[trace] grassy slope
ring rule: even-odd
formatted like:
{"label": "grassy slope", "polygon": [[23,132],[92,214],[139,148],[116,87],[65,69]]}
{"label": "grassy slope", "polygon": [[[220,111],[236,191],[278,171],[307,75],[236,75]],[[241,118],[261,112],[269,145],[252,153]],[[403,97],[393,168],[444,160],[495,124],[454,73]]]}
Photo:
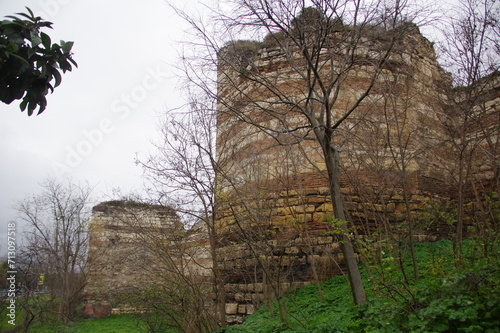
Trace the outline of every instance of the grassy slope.
{"label": "grassy slope", "polygon": [[[438,241],[440,242],[417,244],[421,277],[418,281],[406,285],[401,283],[403,278],[396,266],[396,260],[388,255],[384,257],[379,267],[384,276],[384,286],[369,283],[364,270],[365,283],[369,300],[365,306],[356,309],[352,304],[352,298],[346,277],[336,277],[324,282],[322,286],[326,302],[320,303],[316,286],[311,285],[287,295],[287,323],[281,322],[277,316],[271,317],[269,309],[262,307],[242,325],[233,326],[221,331],[229,333],[242,332],[254,333],[275,332],[413,332],[500,332],[500,266],[497,259],[492,262],[476,261],[476,265],[470,265],[461,270],[455,270],[452,261],[451,241]],[[408,275],[411,275],[411,267],[407,267]],[[374,273],[379,281],[380,275]],[[276,315],[278,310],[275,305]]]}

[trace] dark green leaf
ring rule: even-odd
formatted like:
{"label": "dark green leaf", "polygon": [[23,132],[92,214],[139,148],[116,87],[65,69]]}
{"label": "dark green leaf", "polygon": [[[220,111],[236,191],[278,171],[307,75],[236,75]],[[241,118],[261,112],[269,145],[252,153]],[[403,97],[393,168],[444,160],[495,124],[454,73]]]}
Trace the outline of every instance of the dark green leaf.
{"label": "dark green leaf", "polygon": [[71,50],[73,46],[74,42],[70,41],[69,42],[65,42],[61,41],[62,47],[63,52],[66,54],[68,54]]}
{"label": "dark green leaf", "polygon": [[65,59],[63,59],[59,61],[59,65],[61,69],[63,72],[70,71],[71,71],[72,68],[68,61]]}
{"label": "dark green leaf", "polygon": [[[14,55],[14,53],[18,51],[19,47],[19,46],[14,43],[10,42],[7,46],[7,51],[13,55]],[[23,60],[25,59],[23,58],[22,58]]]}
{"label": "dark green leaf", "polygon": [[29,67],[30,63],[25,59],[22,57],[17,55],[17,54],[12,53],[9,55],[17,59],[22,61],[25,65]]}
{"label": "dark green leaf", "polygon": [[75,62],[71,57],[68,57],[68,60],[76,67],[78,67],[77,62],[76,64],[76,60]]}
{"label": "dark green leaf", "polygon": [[46,27],[52,29],[52,25],[53,23],[51,22],[46,21],[38,23],[38,26],[41,27]]}
{"label": "dark green leaf", "polygon": [[42,43],[42,39],[39,37],[37,32],[35,31],[31,31],[30,34],[30,38],[32,45],[32,46],[36,46]]}
{"label": "dark green leaf", "polygon": [[34,13],[33,12],[30,8],[26,6],[25,8],[26,8],[29,13],[30,13],[31,17],[34,17]]}
{"label": "dark green leaf", "polygon": [[34,101],[30,101],[28,105],[28,116],[31,116],[32,115],[34,110],[36,109],[37,105],[38,104]]}
{"label": "dark green leaf", "polygon": [[46,49],[50,49],[51,43],[51,41],[50,36],[49,36],[43,32],[41,32],[40,35],[42,42],[45,48]]}
{"label": "dark green leaf", "polygon": [[47,104],[46,98],[45,97],[41,97],[41,100],[39,102],[40,107],[38,112],[37,115],[41,114],[46,108]]}
{"label": "dark green leaf", "polygon": [[37,21],[35,20],[37,19],[33,16],[28,15],[24,13],[16,13],[16,14],[24,17],[33,22]]}
{"label": "dark green leaf", "polygon": [[45,110],[47,103],[45,96],[62,82],[62,72],[71,71],[73,63],[76,67],[76,63],[71,57],[71,50],[74,43],[61,41],[61,44],[53,43],[49,35],[39,30],[43,27],[51,28],[52,23],[35,16],[32,10],[27,8],[28,13],[20,13],[16,16],[8,16],[6,20],[0,21],[0,55],[5,65],[0,80],[1,86],[7,88],[0,90],[0,97],[2,102],[9,103],[16,99],[21,100],[20,107],[22,111],[27,110],[28,115],[32,115],[38,107],[38,115]]}
{"label": "dark green leaf", "polygon": [[27,106],[28,100],[26,97],[20,104],[20,108],[22,112],[23,111],[25,110]]}
{"label": "dark green leaf", "polygon": [[59,86],[60,82],[61,84],[62,79],[60,74],[59,71],[55,70],[53,73],[53,74],[55,81],[54,88],[58,86]]}

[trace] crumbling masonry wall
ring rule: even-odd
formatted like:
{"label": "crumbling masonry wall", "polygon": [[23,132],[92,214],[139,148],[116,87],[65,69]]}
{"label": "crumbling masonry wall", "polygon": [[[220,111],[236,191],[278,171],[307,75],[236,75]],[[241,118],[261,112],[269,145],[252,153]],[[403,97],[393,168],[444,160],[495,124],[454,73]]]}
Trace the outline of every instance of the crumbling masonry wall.
{"label": "crumbling masonry wall", "polygon": [[[188,272],[201,278],[210,279],[210,269],[212,262],[206,243],[206,234],[198,229],[187,232],[183,227],[175,211],[169,207],[145,204],[131,201],[110,201],[99,204],[93,208],[93,214],[91,223],[88,265],[88,282],[85,288],[85,296],[87,303],[87,316],[96,316],[94,309],[106,308],[108,313],[113,309],[114,313],[132,312],[138,310],[128,303],[127,298],[156,284],[166,270],[165,264],[185,266]],[[170,262],[160,257],[172,257]],[[191,256],[196,257],[196,263],[192,260]]]}
{"label": "crumbling masonry wall", "polygon": [[[325,175],[326,169],[318,144],[313,140],[296,141],[296,136],[282,134],[270,136],[265,129],[278,129],[285,124],[298,128],[307,121],[298,114],[281,110],[284,104],[257,80],[272,82],[276,90],[293,101],[305,100],[307,91],[297,70],[299,60],[294,61],[294,69],[290,64],[293,52],[269,46],[245,54],[245,69],[221,60],[218,82],[218,160],[221,164],[218,212],[219,250],[226,281],[229,322],[239,322],[257,306],[288,289],[343,273],[342,254],[331,226],[333,211]],[[411,27],[395,53],[390,57],[370,95],[359,107],[354,117],[345,121],[334,140],[341,145],[341,190],[349,219],[361,236],[382,225],[388,226],[405,237],[407,220],[426,222],[431,201],[438,204],[452,200],[456,192],[449,172],[453,163],[444,142],[448,141],[445,121],[451,106],[448,93],[452,92],[450,76],[439,67],[432,43],[422,36],[416,27]],[[339,113],[352,104],[371,80],[373,69],[368,66],[350,73],[337,101]],[[499,102],[499,85],[497,79],[484,95],[483,102],[487,110],[489,126],[498,126]],[[449,234],[449,225],[435,221],[431,226],[424,226],[415,232],[416,240],[431,240]],[[482,181],[498,176],[498,164],[490,160],[480,175]],[[332,69],[331,63],[325,62],[322,68],[326,76]],[[272,118],[265,108],[276,110]],[[311,135],[297,129],[293,134]],[[360,49],[358,53],[362,57],[368,50]],[[498,148],[498,132],[493,141]],[[480,165],[487,160],[474,162]],[[498,162],[498,150],[494,161]],[[258,79],[252,80],[253,72]]]}

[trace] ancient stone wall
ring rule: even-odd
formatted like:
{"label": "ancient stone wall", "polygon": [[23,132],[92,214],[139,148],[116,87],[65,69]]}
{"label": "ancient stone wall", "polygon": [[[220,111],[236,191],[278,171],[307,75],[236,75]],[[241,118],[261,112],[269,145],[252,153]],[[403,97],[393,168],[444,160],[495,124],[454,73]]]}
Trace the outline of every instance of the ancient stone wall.
{"label": "ancient stone wall", "polygon": [[182,267],[185,271],[186,276],[193,275],[203,279],[209,279],[210,275],[211,259],[207,246],[206,234],[199,230],[189,232],[184,229],[175,211],[168,207],[144,204],[130,201],[112,201],[102,203],[94,207],[91,224],[88,265],[89,269],[88,282],[85,288],[85,296],[90,306],[105,307],[113,307],[114,311],[128,312],[137,310],[130,304],[130,295],[134,295],[159,283],[160,279],[169,279],[165,274],[173,267]]}
{"label": "ancient stone wall", "polygon": [[450,131],[449,135],[451,138],[452,143],[460,145],[464,140],[466,144],[467,156],[471,156],[472,163],[471,168],[477,174],[475,176],[478,182],[497,180],[497,184],[489,184],[490,189],[493,186],[498,193],[500,186],[498,182],[500,171],[500,165],[499,161],[500,151],[500,72],[497,71],[486,77],[479,80],[470,87],[456,87],[454,90],[454,96],[448,112],[452,115],[450,123],[451,127],[460,129],[465,128],[465,137],[460,137],[461,131]]}
{"label": "ancient stone wall", "polygon": [[[219,249],[225,276],[230,321],[237,322],[272,295],[280,294],[285,289],[325,278],[342,272],[342,255],[336,241],[332,205],[325,175],[326,168],[319,145],[312,138],[312,131],[303,115],[293,111],[308,99],[305,69],[298,50],[266,46],[253,53],[245,53],[245,66],[225,60],[240,58],[222,53],[218,81],[218,159],[221,164],[218,211]],[[367,235],[379,227],[405,240],[411,220],[415,240],[427,240],[449,235],[450,226],[443,221],[430,221],[429,211],[433,203],[439,205],[451,200],[457,195],[452,171],[455,161],[446,144],[450,140],[446,127],[453,93],[450,78],[438,64],[433,46],[415,27],[411,27],[383,68],[369,95],[337,130],[338,135],[332,139],[341,150],[341,185],[348,217],[358,234]],[[369,65],[356,67],[345,77],[333,110],[340,115],[353,106],[369,84],[375,69]],[[488,109],[487,123],[498,129],[498,100],[498,84],[493,84],[484,95],[483,108]],[[481,180],[494,178],[495,161],[498,162],[498,132],[493,140],[488,172],[481,173]],[[325,49],[320,67],[325,76],[337,71],[335,59],[329,58],[329,50]],[[386,41],[382,39],[358,48],[356,55],[362,58],[382,48]],[[244,42],[235,49],[245,48]]]}
{"label": "ancient stone wall", "polygon": [[153,267],[155,259],[150,256],[144,243],[144,239],[141,233],[160,233],[165,232],[170,233],[179,228],[179,222],[175,212],[165,207],[141,205],[132,202],[120,201],[102,203],[94,207],[90,233],[89,256],[89,279],[85,290],[88,295],[104,301],[110,301],[119,293],[136,288],[148,281],[147,267]]}

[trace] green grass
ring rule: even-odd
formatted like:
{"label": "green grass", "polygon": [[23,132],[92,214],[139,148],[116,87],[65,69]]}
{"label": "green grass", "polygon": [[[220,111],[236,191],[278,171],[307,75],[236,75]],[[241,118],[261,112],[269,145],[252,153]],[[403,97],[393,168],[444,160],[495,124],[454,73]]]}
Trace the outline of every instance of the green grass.
{"label": "green grass", "polygon": [[[248,318],[243,325],[228,327],[224,332],[250,332],[254,333],[275,332],[322,332],[323,328],[336,327],[341,330],[347,330],[353,321],[355,321],[356,309],[352,303],[351,298],[351,294],[345,277],[336,277],[324,282],[322,285],[324,296],[324,303],[320,302],[316,286],[311,285],[290,293],[287,296],[286,308],[287,308],[286,322],[281,322],[278,317],[278,307],[274,303],[274,312],[276,316],[272,318],[268,307],[262,307],[253,315]],[[335,315],[330,315],[331,309],[335,309]]]}
{"label": "green grass", "polygon": [[145,332],[145,326],[139,323],[137,319],[132,314],[124,314],[122,315],[114,315],[101,319],[90,319],[78,318],[67,326],[59,324],[46,325],[37,324],[30,328],[30,332],[43,333],[91,333],[95,332],[104,333],[130,333]]}
{"label": "green grass", "polygon": [[[242,324],[219,330],[226,333],[246,332],[251,333],[293,332],[308,333],[351,332],[484,332],[492,333],[500,332],[500,264],[497,256],[492,260],[470,260],[474,252],[471,243],[463,244],[469,255],[468,264],[461,269],[454,269],[451,242],[447,241],[417,244],[419,262],[420,280],[403,283],[404,279],[396,264],[396,260],[387,252],[379,265],[373,265],[372,270],[378,283],[372,283],[368,280],[366,270],[362,270],[368,299],[364,306],[357,308],[352,304],[351,292],[346,277],[336,277],[326,281],[322,285],[325,301],[320,303],[316,286],[310,285],[286,295],[286,321],[279,320],[277,304],[274,304],[274,317],[270,315],[269,308],[262,307]],[[381,275],[375,274],[376,266],[383,275],[383,285],[381,281]],[[407,275],[411,275],[411,266],[406,265]]]}
{"label": "green grass", "polygon": [[[130,333],[147,332],[145,325],[139,322],[135,316],[131,314],[124,314],[122,315],[113,315],[107,318],[99,319],[87,319],[80,317],[75,319],[75,321],[66,326],[56,322],[41,323],[39,322],[29,327],[29,332],[38,333],[107,333]],[[13,328],[12,326],[3,325],[1,331]]]}

